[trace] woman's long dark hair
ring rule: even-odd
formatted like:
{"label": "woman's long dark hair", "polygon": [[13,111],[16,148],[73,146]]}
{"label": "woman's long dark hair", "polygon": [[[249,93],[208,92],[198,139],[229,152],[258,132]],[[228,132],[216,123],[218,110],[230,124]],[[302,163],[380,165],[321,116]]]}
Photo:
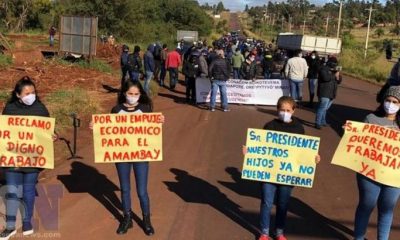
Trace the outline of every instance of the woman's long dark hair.
{"label": "woman's long dark hair", "polygon": [[138,88],[140,93],[140,97],[138,101],[140,104],[144,104],[149,106],[151,110],[153,110],[153,106],[151,98],[150,98],[144,90],[140,82],[139,81],[133,82],[129,80],[125,81],[121,88],[121,90],[118,97],[118,103],[121,104],[126,103],[126,92],[132,87],[136,87]]}
{"label": "woman's long dark hair", "polygon": [[25,76],[18,80],[17,82],[13,91],[12,91],[10,99],[9,98],[8,103],[13,103],[19,101],[17,94],[20,95],[25,87],[28,86],[33,86],[35,90],[36,97],[36,101],[40,101],[38,95],[36,87],[34,83],[30,77],[29,76]]}
{"label": "woman's long dark hair", "polygon": [[[375,110],[374,114],[379,117],[384,117],[386,116],[386,112],[384,108],[384,103],[386,99],[386,97],[380,104],[378,108]],[[395,121],[397,126],[400,127],[400,112],[399,110],[396,114]]]}

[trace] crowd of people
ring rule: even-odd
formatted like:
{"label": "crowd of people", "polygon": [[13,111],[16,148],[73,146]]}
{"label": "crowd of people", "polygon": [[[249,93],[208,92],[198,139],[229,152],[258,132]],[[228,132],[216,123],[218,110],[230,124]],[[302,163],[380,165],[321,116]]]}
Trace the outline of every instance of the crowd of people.
{"label": "crowd of people", "polygon": [[135,46],[133,52],[129,54],[129,47],[124,44],[121,59],[122,78],[121,85],[128,79],[134,82],[139,81],[139,74],[143,72],[144,90],[149,94],[149,83],[153,78],[161,86],[165,86],[166,73],[169,72],[169,90],[174,90],[178,81],[180,66],[185,77],[186,93],[186,102],[192,104],[196,104],[196,78],[207,78],[211,80],[211,91],[210,110],[215,112],[216,95],[219,89],[221,96],[221,106],[224,112],[229,111],[226,84],[229,79],[239,79],[256,81],[258,79],[288,79],[290,84],[290,95],[299,105],[303,103],[303,94],[304,82],[308,80],[309,101],[304,106],[314,108],[314,100],[317,95],[318,101],[315,123],[315,128],[320,129],[327,125],[326,114],[336,96],[337,86],[342,80],[336,57],[327,55],[321,56],[315,51],[306,53],[300,50],[288,50],[276,48],[271,42],[267,45],[265,41],[244,38],[228,34],[208,45],[206,40],[192,43],[188,43],[183,40],[179,42],[177,47],[169,51],[167,44],[154,43],[149,45],[142,61],[139,46]]}

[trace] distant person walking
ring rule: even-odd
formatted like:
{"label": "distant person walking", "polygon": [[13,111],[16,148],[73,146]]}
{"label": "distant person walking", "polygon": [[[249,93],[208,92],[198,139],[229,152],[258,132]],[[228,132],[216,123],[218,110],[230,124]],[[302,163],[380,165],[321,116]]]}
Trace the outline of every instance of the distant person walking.
{"label": "distant person walking", "polygon": [[121,86],[123,85],[126,79],[126,77],[129,71],[129,66],[128,62],[129,54],[129,48],[127,45],[123,45],[122,48],[122,52],[120,58],[120,64],[122,77],[121,78]]}
{"label": "distant person walking", "polygon": [[134,48],[134,52],[128,55],[128,64],[130,80],[133,82],[138,82],[139,80],[140,72],[142,72],[142,60],[140,56],[140,52],[141,50],[139,46],[135,46]]}
{"label": "distant person walking", "polygon": [[51,26],[49,30],[49,43],[50,47],[53,47],[54,45],[55,36],[56,32],[56,28],[53,26]]}
{"label": "distant person walking", "polygon": [[178,77],[179,71],[178,73],[178,68],[181,64],[181,57],[178,51],[179,51],[179,49],[175,49],[175,50],[169,53],[168,52],[167,59],[165,65],[169,72],[170,80],[170,89],[173,90],[174,90],[178,81]]}
{"label": "distant person walking", "polygon": [[291,97],[297,102],[301,102],[302,100],[303,83],[305,78],[307,77],[308,72],[308,68],[306,60],[302,57],[302,51],[300,50],[296,50],[294,56],[295,57],[290,58],[287,63],[285,69],[285,76],[290,82]]}
{"label": "distant person walking", "polygon": [[241,53],[239,48],[237,48],[232,58],[233,76],[234,79],[240,79],[240,73],[241,67],[243,63],[245,60],[244,56]]}
{"label": "distant person walking", "polygon": [[147,51],[145,55],[144,56],[144,66],[146,77],[145,75],[144,85],[144,89],[149,96],[149,88],[150,82],[153,77],[154,72],[155,68],[155,64],[153,55],[154,49],[154,45],[152,44],[150,44],[147,49]]}
{"label": "distant person walking", "polygon": [[321,62],[319,58],[317,51],[313,51],[309,57],[307,59],[307,63],[309,68],[307,77],[308,79],[309,98],[309,107],[313,108],[313,104],[315,93],[316,88],[318,80],[318,73],[321,66]]}
{"label": "distant person walking", "polygon": [[160,86],[164,86],[164,83],[166,75],[166,70],[167,70],[165,65],[167,58],[168,53],[168,49],[167,44],[164,44],[161,53],[161,66],[159,82]]}

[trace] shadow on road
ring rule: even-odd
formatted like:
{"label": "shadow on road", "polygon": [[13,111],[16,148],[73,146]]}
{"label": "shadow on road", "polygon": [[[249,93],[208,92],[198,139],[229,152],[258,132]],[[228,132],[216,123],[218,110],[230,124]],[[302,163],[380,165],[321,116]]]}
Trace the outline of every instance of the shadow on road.
{"label": "shadow on road", "polygon": [[119,188],[103,174],[96,169],[81,162],[73,162],[71,165],[70,175],[60,175],[56,178],[61,181],[66,188],[70,193],[88,193],[105,207],[116,219],[120,221],[122,220],[122,216],[118,210],[122,210],[121,202],[120,201],[115,193]]}
{"label": "shadow on road", "polygon": [[[292,197],[289,204],[289,212],[301,218],[288,217],[286,229],[288,233],[301,236],[315,237],[345,240],[349,239],[346,235],[352,235],[353,231],[345,226],[320,214],[311,207],[303,202],[299,198]],[[241,173],[237,168],[229,167],[225,170],[231,177],[234,182],[227,182],[219,181],[219,183],[231,190],[242,196],[248,196],[260,199],[260,183],[241,179]]]}
{"label": "shadow on road", "polygon": [[172,99],[175,103],[182,104],[186,104],[186,98],[184,97],[180,97],[172,94],[162,93],[158,93],[158,97],[159,96]]}
{"label": "shadow on road", "polygon": [[256,236],[259,234],[256,223],[254,222],[255,218],[254,214],[244,212],[240,210],[240,206],[231,200],[215,186],[200,178],[191,175],[187,172],[183,170],[173,168],[169,170],[175,175],[176,182],[164,182],[170,191],[175,193],[186,202],[191,203],[200,203],[209,205],[217,210]]}
{"label": "shadow on road", "polygon": [[[367,109],[354,108],[354,107],[337,104],[333,104],[329,110],[328,113],[327,120],[331,127],[336,131],[339,136],[343,136],[343,129],[342,127],[344,123],[348,120],[354,121],[363,122],[366,116],[373,111],[374,111],[374,107],[371,109],[365,110]],[[377,104],[376,107],[378,106]]]}
{"label": "shadow on road", "polygon": [[119,93],[120,91],[120,89],[115,88],[108,85],[102,84],[103,89],[107,90],[109,94],[110,93]]}

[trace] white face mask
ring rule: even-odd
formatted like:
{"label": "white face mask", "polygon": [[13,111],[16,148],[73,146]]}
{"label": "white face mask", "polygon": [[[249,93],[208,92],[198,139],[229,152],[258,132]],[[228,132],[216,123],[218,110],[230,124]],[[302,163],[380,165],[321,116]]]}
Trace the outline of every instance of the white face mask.
{"label": "white face mask", "polygon": [[312,55],[311,58],[314,59],[317,57],[314,55]]}
{"label": "white face mask", "polygon": [[29,95],[22,97],[21,100],[25,105],[29,105],[29,106],[33,104],[36,100],[36,95],[34,94],[29,94]]}
{"label": "white face mask", "polygon": [[140,96],[126,96],[126,100],[128,104],[132,105],[136,104],[139,100]]}
{"label": "white face mask", "polygon": [[289,123],[291,120],[292,114],[288,112],[283,111],[279,111],[278,116],[280,120],[286,123]]}
{"label": "white face mask", "polygon": [[386,112],[386,113],[390,114],[394,114],[398,112],[400,108],[397,104],[390,102],[385,101],[384,104],[384,109]]}

